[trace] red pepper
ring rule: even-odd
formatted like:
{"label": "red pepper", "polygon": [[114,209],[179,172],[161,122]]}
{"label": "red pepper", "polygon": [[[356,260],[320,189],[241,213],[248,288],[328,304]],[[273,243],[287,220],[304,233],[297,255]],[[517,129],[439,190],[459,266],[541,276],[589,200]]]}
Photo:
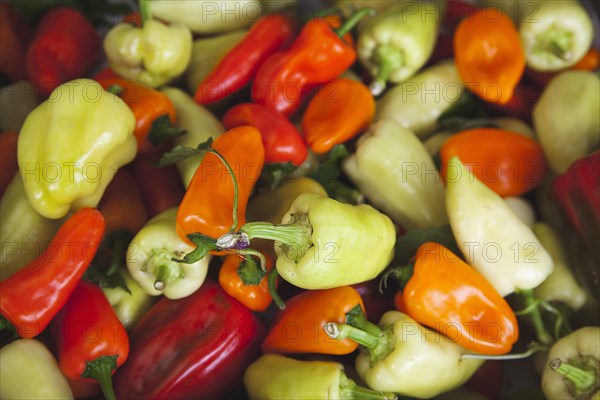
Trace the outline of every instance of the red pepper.
{"label": "red pepper", "polygon": [[384,313],[390,310],[394,309],[394,305],[395,291],[391,288],[389,288],[382,293],[380,289],[379,279],[376,279],[353,285],[352,286],[358,293],[363,300],[366,316],[368,316],[368,320],[375,323],[379,321]]}
{"label": "red pepper", "polygon": [[29,78],[39,89],[44,96],[48,96],[58,85],[71,80],[80,77],[92,67],[99,58],[101,47],[101,40],[95,28],[84,16],[74,9],[66,7],[59,7],[51,10],[42,17],[38,25],[35,37],[28,50],[27,57],[27,73]]}
{"label": "red pepper", "polygon": [[310,90],[337,77],[351,66],[356,58],[356,51],[341,38],[360,17],[365,15],[372,10],[366,9],[357,13],[346,25],[335,31],[322,19],[312,19],[304,26],[299,35],[289,50],[272,55],[262,64],[257,73],[253,83],[251,94],[253,102],[266,105],[288,116],[294,113],[299,107],[303,99]]}
{"label": "red pepper", "polygon": [[271,55],[287,46],[291,42],[294,32],[294,27],[290,19],[280,14],[267,14],[258,20],[250,29],[236,46],[221,60],[204,80],[198,86],[194,98],[199,104],[206,104],[218,101],[240,90],[250,82],[263,62]]}
{"label": "red pepper", "polygon": [[0,2],[0,14],[2,22],[0,25],[0,74],[6,77],[13,82],[27,79],[25,64],[27,49],[33,37],[33,31],[23,18],[15,12],[10,4],[5,2]]}
{"label": "red pepper", "polygon": [[39,257],[4,281],[0,282],[0,312],[4,318],[13,325],[19,335],[24,338],[32,338],[42,332],[67,301],[95,254],[105,230],[104,218],[98,210],[90,208],[83,208],[70,217],[61,227],[46,250]]}
{"label": "red pepper", "polygon": [[106,399],[116,399],[112,387],[111,376],[114,371],[126,361],[129,353],[129,341],[126,331],[103,292],[99,287],[81,280],[68,300],[52,323],[52,334],[58,348],[60,369],[66,377],[73,380],[98,381]]}
{"label": "red pepper", "polygon": [[226,129],[228,130],[241,125],[250,125],[255,127],[260,131],[265,151],[265,162],[270,163],[280,163],[291,162],[297,166],[301,165],[309,154],[305,143],[300,134],[293,124],[282,114],[265,105],[249,103],[243,103],[230,108],[223,117],[222,121]]}
{"label": "red pepper", "polygon": [[224,398],[241,384],[244,371],[258,356],[264,331],[260,322],[250,310],[224,292],[215,281],[206,280],[200,289],[190,296],[177,300],[163,298],[157,302],[136,326],[130,337],[132,346],[129,361],[115,374],[115,388],[118,398],[127,399],[156,398],[168,399],[209,399]]}

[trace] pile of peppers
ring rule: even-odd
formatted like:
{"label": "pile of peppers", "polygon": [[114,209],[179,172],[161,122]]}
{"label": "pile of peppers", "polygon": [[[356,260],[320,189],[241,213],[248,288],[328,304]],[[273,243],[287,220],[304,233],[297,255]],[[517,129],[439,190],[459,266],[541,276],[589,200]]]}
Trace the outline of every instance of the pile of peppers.
{"label": "pile of peppers", "polygon": [[327,399],[468,398],[593,399],[600,394],[600,75],[598,19],[585,1],[344,0],[315,2],[258,0],[169,2],[162,0],[75,2],[2,0],[0,34],[0,399]]}

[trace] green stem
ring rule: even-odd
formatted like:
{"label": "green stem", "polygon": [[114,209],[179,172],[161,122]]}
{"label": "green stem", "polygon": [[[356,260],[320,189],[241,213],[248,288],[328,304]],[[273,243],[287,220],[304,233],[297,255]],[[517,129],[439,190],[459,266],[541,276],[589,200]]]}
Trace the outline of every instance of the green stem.
{"label": "green stem", "polygon": [[539,343],[546,345],[552,344],[555,341],[546,328],[539,307],[538,308],[539,302],[534,296],[533,291],[528,289],[529,290],[517,290],[516,293],[525,305],[525,311],[527,311],[526,315],[528,315],[533,325]]}
{"label": "green stem", "polygon": [[108,92],[115,95],[120,97],[123,91],[124,90],[122,86],[117,84],[115,84],[110,86],[105,90]]}
{"label": "green stem", "polygon": [[356,342],[369,349],[374,349],[379,346],[381,336],[371,334],[347,324],[340,324],[332,322],[324,324],[324,330],[329,337],[333,339],[342,340],[347,338]]}
{"label": "green stem", "polygon": [[206,151],[215,155],[223,164],[226,168],[231,177],[233,184],[234,188],[233,209],[233,223],[229,231],[229,232],[233,232],[237,229],[238,223],[238,209],[239,193],[238,183],[235,175],[230,165],[224,157],[216,150],[212,148],[208,148]]}
{"label": "green stem", "polygon": [[145,21],[146,21],[152,18],[150,9],[149,0],[139,0],[140,16],[141,14],[142,25],[143,25]]}
{"label": "green stem", "polygon": [[113,371],[116,370],[117,366],[116,360],[118,356],[116,354],[111,356],[103,356],[99,357],[93,361],[86,362],[86,367],[81,376],[83,378],[90,378],[99,382],[105,399],[110,400],[115,400],[117,399],[113,389],[111,376]]}
{"label": "green stem", "polygon": [[269,292],[275,304],[280,310],[284,310],[286,307],[284,300],[282,299],[277,291],[277,285],[276,287],[277,279],[279,275],[277,270],[274,266],[268,274],[268,286]]}
{"label": "green stem", "polygon": [[348,312],[347,312],[345,316],[346,318],[345,323],[351,326],[364,331],[372,335],[377,336],[381,336],[382,331],[379,327],[372,323],[367,320],[361,306],[358,304]]}
{"label": "green stem", "polygon": [[260,284],[265,275],[265,273],[260,266],[260,260],[258,264],[253,260],[251,254],[250,256],[244,257],[244,259],[239,265],[236,272],[242,282],[246,286],[255,286]]}
{"label": "green stem", "polygon": [[528,358],[535,353],[541,351],[548,351],[548,346],[535,345],[531,347],[523,353],[510,354],[498,355],[488,355],[473,353],[466,353],[461,356],[462,359],[473,359],[496,360],[511,360]]}
{"label": "green stem", "polygon": [[372,61],[374,63],[378,66],[377,74],[369,87],[373,95],[376,96],[380,95],[385,89],[389,78],[392,73],[404,65],[404,55],[402,50],[394,46],[386,45],[382,45],[377,47],[374,53]]}
{"label": "green stem", "polygon": [[360,9],[355,13],[339,28],[333,31],[341,38],[350,31],[359,23],[361,19],[368,15],[374,15],[376,12],[376,10],[372,8],[366,7]]}
{"label": "green stem", "polygon": [[552,370],[560,374],[562,377],[570,382],[577,393],[577,395],[585,393],[596,386],[598,382],[598,375],[593,371],[585,370],[561,361],[558,357],[550,361],[549,365]]}
{"label": "green stem", "polygon": [[365,197],[359,190],[350,187],[338,181],[332,181],[329,185],[330,196],[340,201],[344,202],[348,202],[352,204],[361,204],[365,202]]}
{"label": "green stem", "polygon": [[393,393],[389,393],[381,392],[359,386],[352,380],[347,377],[343,372],[340,381],[340,392],[342,400],[375,400],[388,399],[392,400],[397,399],[397,395]]}
{"label": "green stem", "polygon": [[570,49],[572,45],[572,32],[558,27],[556,25],[552,25],[545,31],[536,37],[536,43],[533,50],[537,53],[547,53],[566,62],[570,61],[574,57],[573,53]]}

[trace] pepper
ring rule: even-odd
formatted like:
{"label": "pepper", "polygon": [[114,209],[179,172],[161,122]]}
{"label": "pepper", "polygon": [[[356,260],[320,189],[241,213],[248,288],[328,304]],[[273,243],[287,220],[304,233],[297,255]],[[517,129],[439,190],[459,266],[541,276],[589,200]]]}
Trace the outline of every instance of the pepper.
{"label": "pepper", "polygon": [[553,260],[531,230],[510,208],[502,198],[477,179],[465,166],[458,157],[453,157],[447,165],[446,178],[447,183],[446,204],[451,227],[460,249],[467,262],[481,273],[503,297],[517,290],[533,289],[543,282],[553,271]]}
{"label": "pepper", "polygon": [[523,17],[519,26],[519,31],[525,52],[528,67],[540,71],[553,71],[562,70],[574,65],[585,56],[592,44],[594,36],[594,30],[592,20],[583,6],[577,0],[563,0],[550,4],[543,1],[535,1],[527,6],[535,8],[535,15]]}
{"label": "pepper", "polygon": [[259,356],[261,342],[264,334],[262,324],[249,309],[228,295],[213,281],[207,280],[198,291],[188,297],[178,300],[163,298],[156,303],[137,325],[130,336],[131,350],[127,363],[120,368],[115,376],[115,389],[118,398],[224,398],[241,383],[244,370]]}
{"label": "pepper", "polygon": [[[194,147],[210,138],[216,138],[226,131],[221,123],[210,111],[199,105],[187,94],[181,90],[176,88],[167,87],[162,89],[162,92],[166,94],[172,102],[175,107],[177,116],[176,127],[186,130],[185,134],[174,139],[174,144],[189,147]],[[187,188],[202,160],[203,154],[200,154],[193,157],[187,158],[176,163],[182,179],[183,185]]]}
{"label": "pepper", "polygon": [[342,37],[361,18],[373,10],[364,9],[355,14],[344,26],[335,31],[322,19],[316,18],[306,23],[292,45],[287,51],[274,54],[261,65],[256,74],[251,91],[252,102],[266,105],[287,116],[291,115],[300,107],[302,100],[308,92],[317,85],[325,83],[337,77],[354,63],[356,56],[355,50],[343,41]]}
{"label": "pepper", "polygon": [[600,148],[600,117],[597,111],[600,107],[600,99],[598,95],[600,88],[600,79],[596,73],[587,71],[566,71],[555,77],[545,89],[533,108],[533,120],[535,129],[551,169],[558,174],[563,174],[577,160]]}
{"label": "pepper", "polygon": [[40,256],[7,279],[0,282],[0,312],[3,318],[12,324],[22,338],[32,338],[42,332],[66,302],[91,261],[99,245],[105,229],[103,216],[99,211],[85,207],[74,214],[62,224],[49,246]]}
{"label": "pepper", "polygon": [[4,346],[0,350],[0,390],[0,396],[4,399],[70,399],[74,398],[66,378],[62,374],[55,358],[45,345],[34,339],[14,341]]}
{"label": "pepper", "polygon": [[542,244],[547,250],[552,258],[554,263],[554,270],[547,279],[535,288],[533,292],[536,298],[549,302],[556,301],[567,305],[573,310],[578,310],[585,304],[587,297],[585,292],[578,283],[570,267],[559,237],[550,225],[543,222],[538,222],[533,227],[534,232]]}
{"label": "pepper", "polygon": [[249,366],[244,375],[244,384],[250,399],[278,400],[287,399],[397,399],[396,395],[392,393],[382,393],[359,386],[345,375],[343,364],[332,361],[301,361],[274,354],[265,354]]}
{"label": "pepper", "polygon": [[136,153],[136,140],[132,134],[135,123],[135,117],[125,103],[116,96],[105,91],[97,82],[87,79],[78,79],[59,86],[52,93],[51,97],[31,112],[27,118],[20,132],[18,144],[18,161],[27,196],[33,208],[45,217],[55,219],[63,217],[71,210],[76,210],[83,207],[96,207],[106,187],[120,166],[133,160]]}
{"label": "pepper", "polygon": [[157,144],[185,133],[183,130],[172,127],[176,119],[176,115],[175,108],[170,99],[162,92],[155,90],[133,81],[119,78],[103,78],[96,81],[106,90],[115,90],[117,95],[127,104],[135,116],[136,122],[133,134],[136,137],[138,153],[147,153]]}
{"label": "pepper", "polygon": [[499,195],[503,197],[523,195],[540,185],[546,172],[547,166],[541,146],[534,140],[517,133],[493,128],[476,128],[462,131],[454,135],[445,142],[440,151],[442,177],[444,176],[448,162],[452,157],[457,156],[468,166],[475,177]]}
{"label": "pepper", "polygon": [[324,325],[329,322],[346,323],[347,315],[350,311],[364,313],[364,304],[358,292],[350,286],[341,286],[330,289],[305,291],[286,301],[286,307],[276,315],[271,329],[262,344],[263,353],[291,354],[296,353],[311,353],[337,355],[349,354],[356,350],[358,346],[355,342],[348,340],[333,341],[328,337],[323,329]]}
{"label": "pepper", "polygon": [[375,110],[375,101],[367,87],[360,82],[344,78],[339,78],[332,81],[322,88],[318,90],[310,101],[302,117],[302,128],[309,146],[314,153],[321,154],[330,151],[333,146],[346,142],[367,128],[374,118]]}
{"label": "pepper", "polygon": [[[440,333],[432,331],[422,326],[405,314],[395,311],[385,313],[377,326],[361,318],[356,318],[345,324],[330,323],[325,326],[325,330],[331,338],[340,340],[346,338],[356,341],[361,344],[361,351],[357,357],[355,364],[359,377],[372,389],[385,392],[392,392],[411,397],[422,398],[430,398],[460,386],[470,378],[483,361],[479,359],[468,359],[464,356],[467,350],[446,338]],[[433,382],[430,377],[436,377]]]}
{"label": "pepper", "polygon": [[19,81],[12,84],[4,86],[0,89],[0,131],[13,130],[19,132],[27,116],[33,109],[39,105],[41,101],[40,97],[32,83],[28,81]]}
{"label": "pepper", "polygon": [[292,39],[295,30],[291,20],[282,14],[275,13],[264,16],[257,20],[247,32],[241,41],[236,44],[219,62],[209,74],[197,87],[194,97],[199,104],[206,104],[218,101],[240,90],[248,84],[255,75],[258,69],[268,57],[286,47]]}
{"label": "pepper", "polygon": [[550,400],[567,399],[597,399],[600,394],[600,327],[583,327],[556,342],[551,348],[548,355],[549,362],[546,366],[542,375],[541,386],[545,396]]}
{"label": "pepper", "polygon": [[184,264],[174,261],[173,258],[180,258],[182,254],[192,251],[193,247],[181,240],[176,231],[176,223],[177,207],[172,207],[160,213],[147,222],[145,226],[137,233],[128,246],[126,256],[128,271],[146,293],[153,296],[157,296],[162,294],[171,299],[177,299],[188,296],[194,292],[203,284],[211,257],[207,256],[192,264]]}
{"label": "pepper", "polygon": [[226,293],[239,301],[251,310],[261,312],[266,310],[272,302],[273,299],[269,291],[269,277],[268,272],[273,266],[272,259],[268,256],[266,265],[267,271],[262,270],[260,264],[254,261],[251,257],[245,258],[238,255],[229,255],[225,259],[219,271],[218,280],[220,285]]}
{"label": "pepper", "polygon": [[127,291],[121,287],[102,287],[104,294],[113,308],[120,322],[128,331],[132,330],[137,323],[150,308],[153,303],[152,297],[145,292],[141,287],[133,278],[125,267],[117,271],[122,277],[127,287]]}
{"label": "pepper", "polygon": [[16,153],[17,151],[18,131],[4,131],[0,133],[0,155],[3,163],[0,166],[0,197],[1,197],[18,171],[18,163]]}
{"label": "pepper", "polygon": [[[519,330],[515,314],[507,303],[486,279],[443,245],[433,242],[427,242],[418,247],[413,270],[403,289],[404,312],[417,322],[443,333],[451,340],[472,351],[483,354],[504,354],[509,352],[519,336]],[[493,330],[495,334],[489,334]]]}
{"label": "pepper", "polygon": [[7,77],[12,83],[27,79],[26,66],[26,56],[28,47],[33,37],[33,31],[31,27],[13,8],[12,5],[3,1],[0,5],[0,13],[3,17],[3,23],[0,27],[0,48],[2,48],[2,52],[0,52],[0,75]]}
{"label": "pepper", "polygon": [[442,225],[448,221],[443,204],[444,200],[444,187],[431,157],[419,139],[410,131],[402,127],[394,120],[384,119],[373,124],[366,133],[362,135],[357,143],[356,153],[343,161],[342,169],[368,199],[404,229],[419,228]]}
{"label": "pepper", "polygon": [[407,81],[399,83],[384,93],[377,101],[375,121],[379,121],[383,119],[393,119],[403,127],[412,131],[420,138],[424,138],[440,128],[438,120],[441,115],[459,101],[465,90],[455,65],[452,61],[443,61],[425,69]]}
{"label": "pepper", "polygon": [[80,13],[74,9],[66,7],[55,7],[43,15],[36,27],[36,34],[27,51],[26,65],[28,78],[39,90],[43,96],[48,96],[61,84],[83,76],[96,62],[100,55],[101,45],[100,38],[94,26]]}
{"label": "pepper", "polygon": [[228,110],[222,118],[222,122],[226,129],[230,129],[242,125],[248,125],[256,127],[261,134],[265,151],[265,162],[270,163],[283,163],[290,162],[299,167],[306,159],[308,152],[306,145],[303,138],[296,128],[285,116],[269,107],[264,105],[249,103],[243,103],[236,105]]}
{"label": "pepper", "polygon": [[470,90],[485,101],[493,103],[505,104],[510,101],[513,96],[515,88],[520,80],[525,68],[525,55],[517,29],[509,17],[500,10],[494,10],[495,19],[488,17],[488,8],[483,8],[461,22],[454,33],[454,46],[455,62],[460,76]]}
{"label": "pepper", "polygon": [[431,55],[435,46],[440,21],[444,11],[444,1],[438,1],[430,3],[424,2],[403,1],[394,5],[368,21],[361,27],[357,44],[358,57],[361,63],[374,78],[370,88],[374,96],[378,96],[385,90],[387,82],[396,83],[404,81],[412,76],[423,67]]}
{"label": "pepper", "polygon": [[508,196],[510,197],[504,197],[503,199],[513,212],[522,220],[528,227],[533,228],[536,221],[535,211],[532,206],[528,201],[521,197]]}
{"label": "pepper", "polygon": [[489,119],[500,129],[517,133],[534,140],[536,139],[536,135],[533,130],[530,124],[519,118],[512,117],[508,116],[509,117],[493,117]]}
{"label": "pepper", "polygon": [[168,25],[154,19],[148,19],[143,22],[142,29],[127,23],[120,23],[115,25],[109,30],[104,39],[104,50],[110,66],[115,72],[126,78],[154,88],[164,85],[184,72],[191,58],[192,34],[187,26],[176,23]]}
{"label": "pepper", "polygon": [[[97,286],[81,280],[67,302],[52,322],[51,332],[58,349],[60,369],[66,377],[73,380],[98,381],[107,400],[115,400],[111,379],[112,373],[127,360],[129,352],[129,340],[127,334],[101,289]],[[90,327],[95,331],[97,336],[92,339]]]}

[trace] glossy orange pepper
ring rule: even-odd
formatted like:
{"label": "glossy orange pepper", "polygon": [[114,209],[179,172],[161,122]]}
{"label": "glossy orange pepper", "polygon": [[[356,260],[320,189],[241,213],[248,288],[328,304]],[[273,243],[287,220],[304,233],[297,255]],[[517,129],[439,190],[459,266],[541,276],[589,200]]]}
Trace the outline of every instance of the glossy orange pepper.
{"label": "glossy orange pepper", "polygon": [[118,96],[130,107],[134,114],[136,119],[136,124],[134,132],[138,145],[138,152],[142,153],[151,151],[154,147],[149,139],[154,122],[157,118],[168,115],[170,124],[174,124],[176,120],[176,111],[174,106],[168,97],[163,93],[135,82],[120,78],[105,77],[96,79],[104,89],[108,90],[110,87],[117,86],[122,89]]}
{"label": "glossy orange pepper", "polygon": [[418,322],[441,332],[451,340],[472,351],[484,354],[504,354],[510,351],[518,338],[519,332],[516,316],[506,301],[482,275],[441,244],[433,242],[426,242],[419,247],[416,255],[413,273],[403,291],[404,306],[408,315]]}
{"label": "glossy orange pepper", "polygon": [[464,18],[455,31],[453,44],[456,65],[460,76],[465,84],[471,91],[484,100],[493,103],[505,104],[513,97],[513,93],[523,74],[526,64],[524,52],[519,34],[511,18],[496,8],[479,10],[467,18]]}
{"label": "glossy orange pepper", "polygon": [[249,262],[239,255],[232,254],[226,257],[219,271],[218,281],[225,292],[239,301],[251,310],[261,312],[266,310],[273,300],[269,291],[268,282],[268,276],[267,272],[271,269],[273,264],[271,258],[267,257],[266,272],[262,270],[259,263]]}
{"label": "glossy orange pepper", "polygon": [[446,140],[440,151],[441,169],[444,179],[449,160],[454,156],[458,156],[463,163],[472,171],[475,176],[500,196],[518,196],[528,192],[541,184],[547,170],[547,165],[542,148],[537,142],[521,134],[493,128],[477,128],[460,132]]}
{"label": "glossy orange pepper", "polygon": [[372,123],[375,112],[375,101],[368,87],[361,83],[350,79],[340,78],[329,83],[318,91],[310,101],[302,119],[302,128],[309,146],[314,153],[319,154],[326,153],[334,146],[345,142],[358,134]]}
{"label": "glossy orange pepper", "polygon": [[336,322],[341,324],[346,322],[346,314],[358,305],[364,313],[365,309],[360,295],[352,286],[343,286],[337,288],[322,290],[316,290],[306,291],[297,295],[286,301],[286,308],[276,316],[274,326],[262,344],[263,353],[280,353],[284,354],[297,353],[313,353],[337,355],[351,354],[358,346],[357,342],[347,339],[337,341],[328,337],[323,328],[327,322]]}
{"label": "glossy orange pepper", "polygon": [[[177,212],[176,225],[177,232],[182,239],[191,244],[187,234],[199,233],[216,239],[229,232],[234,223],[233,215],[234,209],[234,188],[233,181],[228,171],[216,155],[207,152],[192,179]],[[265,153],[260,132],[256,128],[249,126],[239,126],[228,131],[216,139],[212,144],[212,148],[220,153],[232,168],[238,185],[237,227],[242,226],[245,222],[245,215],[247,202],[253,188],[261,173],[264,162]]]}

